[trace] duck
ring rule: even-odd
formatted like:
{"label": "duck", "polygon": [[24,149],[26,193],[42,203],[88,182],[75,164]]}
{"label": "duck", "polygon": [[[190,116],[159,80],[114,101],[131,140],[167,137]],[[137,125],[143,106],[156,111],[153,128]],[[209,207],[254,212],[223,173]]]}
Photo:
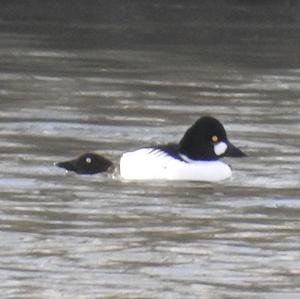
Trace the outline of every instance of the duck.
{"label": "duck", "polygon": [[108,173],[112,173],[113,172],[115,168],[113,162],[112,162],[101,155],[96,153],[85,153],[74,159],[56,163],[54,164],[58,167],[66,169],[65,170],[74,172],[78,174],[89,175],[106,172]]}
{"label": "duck", "polygon": [[[202,116],[192,126],[187,129],[179,143],[171,143],[160,145],[149,146],[128,152],[123,153],[120,159],[118,170],[120,179],[132,181],[155,180],[196,181],[215,182],[224,180],[232,176],[232,172],[231,167],[222,160],[223,157],[246,157],[245,153],[231,143],[228,138],[224,127],[220,121],[211,116]],[[74,171],[79,174],[92,174],[104,172],[115,172],[117,168],[113,163],[102,156],[94,153],[87,153],[73,160],[57,163],[57,166],[64,168],[69,171]]]}

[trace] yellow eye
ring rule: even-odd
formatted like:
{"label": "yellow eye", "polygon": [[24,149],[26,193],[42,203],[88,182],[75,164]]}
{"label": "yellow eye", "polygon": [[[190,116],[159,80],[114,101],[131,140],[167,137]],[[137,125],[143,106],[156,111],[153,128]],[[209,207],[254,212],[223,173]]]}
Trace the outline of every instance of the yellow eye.
{"label": "yellow eye", "polygon": [[212,141],[215,142],[219,141],[218,140],[218,137],[215,135],[212,136]]}

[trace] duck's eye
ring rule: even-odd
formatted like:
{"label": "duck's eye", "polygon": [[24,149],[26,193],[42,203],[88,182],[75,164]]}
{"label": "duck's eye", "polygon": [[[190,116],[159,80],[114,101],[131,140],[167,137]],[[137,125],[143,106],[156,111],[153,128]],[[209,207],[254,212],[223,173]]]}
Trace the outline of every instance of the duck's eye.
{"label": "duck's eye", "polygon": [[92,160],[91,157],[86,157],[86,163],[89,164],[93,161]]}
{"label": "duck's eye", "polygon": [[215,135],[213,135],[212,138],[211,138],[214,143],[218,141],[218,137]]}

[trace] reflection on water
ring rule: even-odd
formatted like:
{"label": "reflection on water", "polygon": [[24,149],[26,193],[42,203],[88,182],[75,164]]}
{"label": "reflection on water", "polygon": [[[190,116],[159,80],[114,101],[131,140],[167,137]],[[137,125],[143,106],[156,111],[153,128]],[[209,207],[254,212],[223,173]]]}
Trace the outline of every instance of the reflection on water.
{"label": "reflection on water", "polygon": [[[227,13],[224,40],[214,45],[220,29],[205,23],[213,38],[200,39],[186,47],[182,32],[175,35],[168,24],[159,24],[160,28],[173,32],[174,44],[163,40],[157,43],[149,27],[133,27],[140,32],[148,30],[150,44],[125,46],[122,42],[110,49],[111,43],[98,45],[99,23],[93,20],[85,25],[85,46],[75,41],[73,28],[61,34],[43,29],[46,23],[54,30],[58,25],[47,20],[29,34],[30,21],[26,20],[14,21],[1,18],[0,73],[0,237],[0,265],[1,291],[5,298],[289,298],[298,298],[300,291],[300,225],[299,221],[300,203],[299,79],[299,42],[294,34],[298,24],[296,12],[289,16],[288,4],[274,15],[278,18],[291,17],[279,30],[291,34],[278,37],[267,35],[263,45],[259,43],[260,35],[275,30],[268,17],[262,25],[237,26]],[[193,182],[168,182],[124,183],[99,175],[90,177],[67,174],[53,166],[53,162],[76,156],[84,152],[97,150],[116,162],[122,152],[142,145],[179,140],[188,126],[204,113],[213,115],[224,122],[231,141],[249,154],[249,158],[228,160],[234,170],[232,179],[216,184]],[[232,0],[233,9],[226,12],[249,17],[251,7],[242,8]],[[253,42],[241,41],[233,34],[243,27]],[[115,37],[116,28],[108,24],[103,31]],[[151,19],[148,24],[152,29],[158,25]],[[72,28],[83,27],[79,21]],[[69,37],[62,46],[62,37]]]}

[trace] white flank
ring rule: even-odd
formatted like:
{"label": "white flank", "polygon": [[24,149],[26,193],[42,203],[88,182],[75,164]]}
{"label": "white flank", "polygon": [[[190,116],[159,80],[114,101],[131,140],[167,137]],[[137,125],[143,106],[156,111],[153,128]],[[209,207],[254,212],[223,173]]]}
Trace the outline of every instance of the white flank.
{"label": "white flank", "polygon": [[227,149],[227,147],[228,147],[226,143],[221,141],[221,142],[216,143],[214,146],[214,150],[215,154],[219,156],[223,154],[224,154]]}
{"label": "white flank", "polygon": [[228,165],[221,161],[199,161],[187,162],[176,159],[157,149],[145,148],[132,152],[128,152],[122,155],[120,162],[120,174],[122,178],[130,180],[179,180],[202,181],[218,181],[223,180],[231,176],[231,170]]}

